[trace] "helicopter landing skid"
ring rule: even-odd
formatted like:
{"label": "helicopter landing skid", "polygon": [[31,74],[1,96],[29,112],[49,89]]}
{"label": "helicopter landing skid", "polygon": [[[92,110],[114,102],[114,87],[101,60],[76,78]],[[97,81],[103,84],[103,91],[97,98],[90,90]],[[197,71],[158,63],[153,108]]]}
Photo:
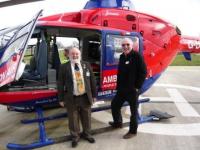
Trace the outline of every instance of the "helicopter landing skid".
{"label": "helicopter landing skid", "polygon": [[[57,118],[62,118],[67,116],[67,113],[61,113],[53,116],[45,117],[43,115],[43,109],[40,107],[36,107],[38,108],[35,108],[37,114],[37,118],[36,119],[22,120],[21,122],[25,124],[36,123],[38,123],[39,133],[39,140],[36,142],[29,144],[20,144],[8,143],[7,146],[8,149],[16,150],[24,150],[33,149],[50,145],[57,143],[59,143],[71,140],[70,135],[64,136],[57,138],[49,138],[47,137],[44,123],[45,121],[59,119]],[[140,115],[138,112],[138,123],[141,124],[146,122],[155,121],[153,120],[167,119],[167,116],[170,118],[174,116],[168,116],[170,114],[159,112],[161,111],[154,110],[150,112],[151,113],[147,116]],[[93,135],[94,134],[97,134],[109,131],[113,128],[110,126],[108,127],[107,127],[96,129],[91,131]],[[109,109],[112,107],[110,106],[102,106],[104,107],[92,108],[92,112],[95,112]],[[139,104],[148,102],[151,100],[148,98],[140,100],[139,99]],[[129,125],[129,122],[125,122],[127,123],[123,123],[123,125],[124,127]],[[126,103],[122,106],[126,106],[129,104],[127,103]]]}

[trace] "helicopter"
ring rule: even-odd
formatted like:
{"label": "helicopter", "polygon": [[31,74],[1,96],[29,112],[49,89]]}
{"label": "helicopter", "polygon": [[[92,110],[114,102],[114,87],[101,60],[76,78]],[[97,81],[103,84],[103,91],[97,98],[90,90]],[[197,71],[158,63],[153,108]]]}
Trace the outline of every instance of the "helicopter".
{"label": "helicopter", "polygon": [[[17,111],[24,111],[35,110],[39,117],[34,121],[39,122],[40,134],[40,140],[36,143],[24,146],[17,144],[8,144],[8,148],[13,149],[34,148],[52,144],[55,142],[47,138],[44,128],[44,121],[48,120],[43,118],[41,107],[45,105],[54,104],[58,103],[57,90],[56,84],[57,76],[61,62],[59,55],[58,41],[62,39],[65,41],[72,39],[76,41],[74,45],[80,48],[82,55],[82,60],[88,61],[92,66],[97,82],[97,101],[110,100],[116,94],[117,68],[120,54],[122,53],[121,46],[121,42],[126,36],[139,44],[134,50],[138,51],[143,57],[147,66],[147,77],[140,91],[141,94],[148,90],[162,74],[171,63],[180,51],[187,60],[191,60],[190,53],[200,53],[200,39],[194,37],[182,36],[179,28],[166,21],[154,16],[131,10],[133,3],[129,0],[89,0],[86,4],[83,10],[76,12],[68,12],[45,17],[40,17],[42,11],[38,12],[29,22],[24,25],[4,29],[0,30],[0,37],[1,41],[0,50],[0,104],[10,106]],[[152,120],[155,116],[151,116],[144,118],[140,118],[141,123]],[[148,101],[148,99],[140,102],[142,103]],[[30,46],[31,41],[34,45]]]}

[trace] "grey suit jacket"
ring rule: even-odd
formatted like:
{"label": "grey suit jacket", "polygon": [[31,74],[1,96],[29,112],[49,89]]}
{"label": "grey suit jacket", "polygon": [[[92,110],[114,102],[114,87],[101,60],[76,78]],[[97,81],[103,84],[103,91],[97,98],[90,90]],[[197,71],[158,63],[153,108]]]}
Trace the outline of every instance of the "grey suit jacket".
{"label": "grey suit jacket", "polygon": [[[66,105],[70,105],[73,101],[73,79],[71,67],[71,63],[70,61],[66,63],[61,65],[59,71],[59,73],[57,85],[58,89],[58,95],[59,101],[63,101],[65,104]],[[81,61],[81,65],[82,67],[84,80],[86,92],[88,97],[89,102],[92,106],[93,100],[93,98],[96,97],[96,81],[91,67],[89,63],[84,61]],[[89,72],[89,76],[88,73],[85,72]]]}

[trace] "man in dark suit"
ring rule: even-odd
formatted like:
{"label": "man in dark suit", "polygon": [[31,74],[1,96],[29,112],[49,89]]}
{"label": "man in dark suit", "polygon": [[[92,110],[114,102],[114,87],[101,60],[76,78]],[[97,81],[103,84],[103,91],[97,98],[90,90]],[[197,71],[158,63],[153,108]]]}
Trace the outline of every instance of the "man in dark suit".
{"label": "man in dark suit", "polygon": [[126,101],[129,103],[130,107],[131,115],[130,120],[130,124],[128,133],[123,136],[124,140],[132,137],[136,135],[137,133],[137,126],[138,128],[137,117],[138,101],[139,91],[146,77],[146,66],[142,57],[138,52],[133,50],[133,48],[137,48],[138,46],[138,42],[137,40],[133,42],[132,40],[128,38],[124,38],[122,42],[122,46],[123,52],[120,56],[119,65],[118,65],[117,86],[117,91],[116,95],[112,101],[111,104],[112,114],[113,118],[113,122],[109,122],[110,125],[115,128],[122,128],[122,121],[121,108],[124,102]]}
{"label": "man in dark suit", "polygon": [[[82,137],[91,143],[95,143],[95,139],[91,136],[90,132],[91,128],[91,106],[95,99],[96,95],[96,85],[95,78],[90,65],[86,62],[80,60],[81,58],[81,54],[79,50],[79,49],[73,47],[69,51],[69,61],[66,63],[61,65],[59,73],[58,84],[58,93],[60,104],[63,108],[65,106],[67,110],[68,114],[69,126],[70,133],[72,137],[72,147],[77,147],[80,136]],[[83,130],[83,131],[80,135],[79,119],[80,118]]]}

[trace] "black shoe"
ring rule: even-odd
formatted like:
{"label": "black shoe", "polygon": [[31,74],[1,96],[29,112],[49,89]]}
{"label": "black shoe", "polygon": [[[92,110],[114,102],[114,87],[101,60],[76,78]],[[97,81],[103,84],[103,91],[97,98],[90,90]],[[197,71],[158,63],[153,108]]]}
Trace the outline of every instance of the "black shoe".
{"label": "black shoe", "polygon": [[95,143],[95,139],[89,135],[85,135],[83,133],[81,137],[86,140],[90,143]]}
{"label": "black shoe", "polygon": [[78,143],[78,141],[74,140],[72,140],[72,148],[73,148],[77,147]]}
{"label": "black shoe", "polygon": [[84,139],[88,141],[90,143],[95,143],[95,139],[92,137],[84,137]]}
{"label": "black shoe", "polygon": [[114,128],[122,128],[123,127],[122,123],[118,123],[112,122],[110,120],[109,125],[110,125]]}
{"label": "black shoe", "polygon": [[137,135],[137,133],[133,133],[129,132],[127,133],[122,137],[125,139],[129,139]]}

